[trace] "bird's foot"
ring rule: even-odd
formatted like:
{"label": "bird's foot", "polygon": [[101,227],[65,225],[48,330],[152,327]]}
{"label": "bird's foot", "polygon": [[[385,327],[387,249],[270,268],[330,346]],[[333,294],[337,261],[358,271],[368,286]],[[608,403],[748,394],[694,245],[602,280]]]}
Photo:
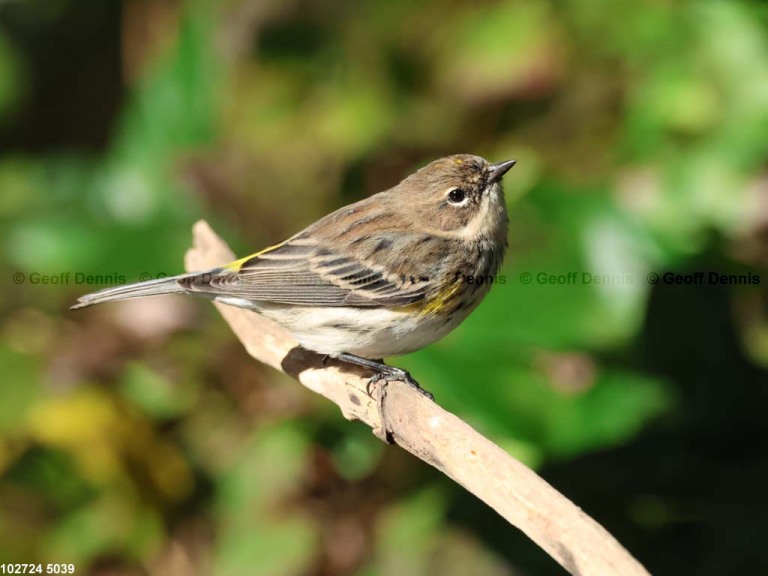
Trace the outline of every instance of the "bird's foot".
{"label": "bird's foot", "polygon": [[411,376],[409,372],[403,369],[385,364],[382,360],[374,360],[347,353],[343,353],[337,356],[337,359],[348,363],[368,368],[372,370],[374,374],[369,381],[367,387],[367,391],[370,396],[371,388],[381,382],[385,384],[395,381],[401,381],[413,388],[423,396],[430,400],[434,400],[434,396],[429,392],[420,387],[417,381]]}

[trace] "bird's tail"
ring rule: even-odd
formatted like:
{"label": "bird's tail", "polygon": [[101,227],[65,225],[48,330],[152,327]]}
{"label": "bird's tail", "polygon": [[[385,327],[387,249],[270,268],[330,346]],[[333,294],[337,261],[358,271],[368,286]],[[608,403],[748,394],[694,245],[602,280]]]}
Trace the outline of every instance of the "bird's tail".
{"label": "bird's tail", "polygon": [[187,293],[188,289],[195,279],[203,273],[191,273],[165,278],[152,280],[104,289],[93,293],[87,294],[78,298],[78,303],[72,306],[71,310],[87,307],[92,305],[128,299],[170,294],[180,294]]}

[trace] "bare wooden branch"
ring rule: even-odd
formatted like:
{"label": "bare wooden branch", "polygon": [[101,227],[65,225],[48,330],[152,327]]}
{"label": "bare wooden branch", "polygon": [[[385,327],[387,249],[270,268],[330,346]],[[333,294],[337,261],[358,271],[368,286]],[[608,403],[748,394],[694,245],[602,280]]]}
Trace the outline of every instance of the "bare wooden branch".
{"label": "bare wooden branch", "polygon": [[[374,399],[366,392],[369,375],[363,370],[331,362],[325,365],[320,357],[299,347],[283,328],[255,313],[225,305],[215,304],[252,357],[297,378],[303,385],[337,403],[346,419],[364,421],[380,438],[390,438],[400,446],[443,472],[493,508],[508,521],[526,534],[572,575],[648,575],[647,571],[602,527],[530,469],[509,455],[458,418],[404,384],[393,383],[385,387],[375,387]],[[188,271],[211,268],[234,259],[231,251],[205,222],[201,221],[194,226],[194,247],[187,252],[185,263]]]}

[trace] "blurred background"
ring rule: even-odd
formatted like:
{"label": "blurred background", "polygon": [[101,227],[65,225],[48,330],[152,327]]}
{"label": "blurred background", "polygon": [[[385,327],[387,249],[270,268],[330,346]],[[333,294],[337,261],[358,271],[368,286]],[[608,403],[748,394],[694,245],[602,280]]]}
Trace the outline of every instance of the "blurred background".
{"label": "blurred background", "polygon": [[[458,331],[422,352],[397,360],[452,411],[531,466],[613,533],[653,574],[766,574],[768,435],[768,7],[760,1],[504,0],[479,2],[186,0],[19,0],[0,3],[0,562],[74,562],[77,575],[544,575],[564,572],[529,540],[464,490],[398,448],[383,445],[364,425],[345,421],[335,406],[249,358],[211,305],[191,298],[150,299],[70,313],[75,297],[102,287],[180,272],[194,221],[206,218],[241,256],[281,240],[335,208],[389,187],[417,168],[444,154],[469,153],[519,162],[505,180],[511,218],[509,250],[501,279],[481,306]],[[734,276],[712,284],[710,273]]]}

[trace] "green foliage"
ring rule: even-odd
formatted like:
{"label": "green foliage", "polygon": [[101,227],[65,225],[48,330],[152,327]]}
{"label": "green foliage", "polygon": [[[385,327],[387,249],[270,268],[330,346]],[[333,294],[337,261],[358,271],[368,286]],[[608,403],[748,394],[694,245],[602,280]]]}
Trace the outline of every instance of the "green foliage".
{"label": "green foliage", "polygon": [[238,454],[234,454],[233,466],[221,476],[218,503],[221,531],[213,573],[226,575],[249,574],[256,565],[260,573],[269,575],[292,574],[304,572],[315,554],[318,538],[309,516],[301,510],[292,510],[287,500],[300,489],[308,449],[307,438],[292,426],[282,426],[275,429],[256,431],[244,444]]}
{"label": "green foliage", "polygon": [[[674,2],[503,0],[488,3],[408,2],[269,4],[191,0],[180,3],[135,3],[121,13],[122,53],[109,66],[139,61],[139,75],[126,75],[106,145],[55,147],[24,145],[40,130],[54,142],[60,126],[36,126],[31,101],[60,98],[88,128],[94,122],[70,85],[55,94],[37,94],[38,53],[56,50],[44,32],[72,25],[72,36],[88,38],[89,23],[71,17],[82,3],[70,2],[53,11],[36,2],[0,7],[9,17],[0,29],[0,291],[4,304],[0,319],[0,562],[77,562],[78,572],[100,574],[104,564],[171,574],[504,574],[517,562],[486,533],[481,519],[459,526],[452,514],[465,505],[461,491],[378,443],[365,428],[344,421],[334,408],[248,358],[215,313],[202,303],[163,299],[72,314],[65,310],[77,294],[101,288],[104,281],[78,281],[78,274],[133,280],[180,272],[193,221],[206,217],[242,252],[280,241],[327,212],[389,186],[436,156],[465,152],[519,162],[505,180],[511,221],[507,263],[486,300],[462,327],[442,341],[396,363],[409,369],[441,403],[532,466],[542,467],[630,446],[660,422],[681,422],[690,412],[676,381],[653,370],[643,355],[643,332],[654,319],[648,273],[720,262],[724,271],[758,267],[756,239],[765,220],[765,159],[768,154],[768,45],[765,12],[757,1]],[[752,363],[767,365],[768,332],[757,286],[725,291],[740,319],[732,327]],[[86,72],[70,81],[88,83],[92,105],[108,93],[109,80]],[[706,337],[690,332],[685,344],[696,351]],[[649,516],[641,502],[634,516]]]}

